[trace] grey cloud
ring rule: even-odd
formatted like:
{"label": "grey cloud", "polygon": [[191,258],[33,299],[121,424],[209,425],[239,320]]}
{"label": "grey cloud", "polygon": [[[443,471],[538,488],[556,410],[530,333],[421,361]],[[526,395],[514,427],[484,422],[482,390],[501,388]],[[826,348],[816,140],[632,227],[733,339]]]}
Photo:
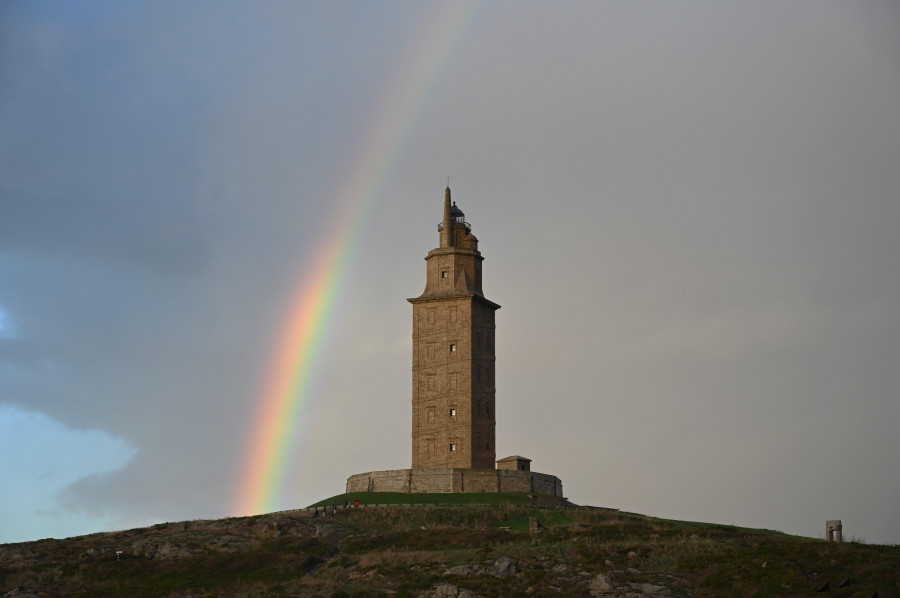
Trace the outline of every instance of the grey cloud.
{"label": "grey cloud", "polygon": [[[338,492],[350,473],[409,465],[409,314],[405,299],[421,291],[446,176],[482,244],[486,294],[498,303],[498,447],[534,458],[536,469],[560,475],[571,499],[672,517],[730,522],[816,535],[824,518],[843,517],[846,530],[874,541],[897,542],[900,530],[885,523],[900,496],[890,457],[898,451],[895,433],[900,284],[896,271],[900,138],[897,9],[879,3],[796,5],[719,3],[653,7],[572,3],[557,5],[482,5],[429,93],[379,195],[342,289],[286,477],[291,507]],[[338,190],[349,178],[381,88],[427,11],[401,2],[392,10],[283,4],[261,11],[157,4],[136,12],[120,9],[77,28],[66,14],[16,16],[0,78],[12,86],[0,105],[0,301],[20,336],[0,339],[0,400],[43,411],[73,426],[101,428],[136,445],[138,454],[123,471],[79,480],[60,497],[64,508],[131,521],[227,515],[260,390],[291,294],[333,234]],[[371,421],[399,430],[386,437]]]}

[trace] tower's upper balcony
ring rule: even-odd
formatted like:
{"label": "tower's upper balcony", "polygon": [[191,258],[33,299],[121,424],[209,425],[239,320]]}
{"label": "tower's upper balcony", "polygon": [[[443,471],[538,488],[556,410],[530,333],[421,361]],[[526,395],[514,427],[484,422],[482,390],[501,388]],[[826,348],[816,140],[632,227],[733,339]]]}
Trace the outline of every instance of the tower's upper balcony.
{"label": "tower's upper balcony", "polygon": [[[454,201],[451,207],[451,221],[453,225],[458,225],[464,227],[467,232],[471,232],[471,225],[465,221],[465,216],[463,211],[457,207]],[[438,232],[443,231],[443,221],[437,225]]]}

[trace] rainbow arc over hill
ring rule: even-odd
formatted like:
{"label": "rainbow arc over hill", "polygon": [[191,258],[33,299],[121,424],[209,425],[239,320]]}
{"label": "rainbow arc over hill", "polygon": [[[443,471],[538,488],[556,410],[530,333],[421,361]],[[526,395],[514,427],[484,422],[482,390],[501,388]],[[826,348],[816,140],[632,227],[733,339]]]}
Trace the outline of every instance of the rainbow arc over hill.
{"label": "rainbow arc over hill", "polygon": [[328,239],[333,239],[318,251],[318,257],[311,270],[297,286],[271,359],[265,385],[258,399],[256,416],[246,442],[245,459],[239,475],[233,512],[239,516],[274,511],[283,492],[284,473],[295,464],[291,452],[298,420],[315,397],[310,396],[311,381],[317,371],[319,350],[332,319],[332,309],[346,281],[346,274],[357,253],[363,237],[364,224],[369,218],[386,179],[394,169],[398,157],[412,133],[419,114],[446,67],[462,35],[475,16],[478,2],[434,2],[410,44],[386,81],[384,91],[357,152],[348,162],[349,178],[334,200],[343,214]]}

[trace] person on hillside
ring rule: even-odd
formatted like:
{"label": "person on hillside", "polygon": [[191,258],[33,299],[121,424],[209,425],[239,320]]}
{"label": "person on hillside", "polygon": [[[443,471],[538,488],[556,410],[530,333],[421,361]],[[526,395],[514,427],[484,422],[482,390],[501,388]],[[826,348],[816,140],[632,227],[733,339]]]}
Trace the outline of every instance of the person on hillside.
{"label": "person on hillside", "polygon": [[358,508],[360,506],[360,502],[358,496],[355,501],[355,506]]}

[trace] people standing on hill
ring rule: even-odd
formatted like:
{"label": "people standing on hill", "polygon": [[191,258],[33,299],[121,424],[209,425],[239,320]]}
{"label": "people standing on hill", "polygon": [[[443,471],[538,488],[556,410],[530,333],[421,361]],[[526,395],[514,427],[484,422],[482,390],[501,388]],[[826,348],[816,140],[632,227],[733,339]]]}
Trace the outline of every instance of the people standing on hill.
{"label": "people standing on hill", "polygon": [[360,502],[358,496],[355,501],[355,506],[358,508],[360,506]]}

